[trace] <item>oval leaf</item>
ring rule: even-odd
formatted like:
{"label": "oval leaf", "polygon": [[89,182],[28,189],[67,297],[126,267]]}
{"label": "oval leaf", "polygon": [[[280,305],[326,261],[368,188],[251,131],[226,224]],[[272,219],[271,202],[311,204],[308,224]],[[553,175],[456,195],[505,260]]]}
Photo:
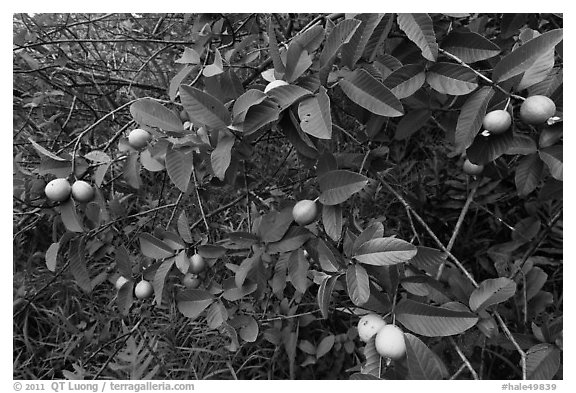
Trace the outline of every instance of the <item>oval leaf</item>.
{"label": "oval leaf", "polygon": [[167,151],[165,159],[166,168],[168,175],[173,183],[180,191],[185,192],[187,191],[194,168],[193,159],[193,153],[184,153],[170,148]]}
{"label": "oval leaf", "polygon": [[159,306],[161,305],[164,288],[166,278],[172,267],[176,259],[171,257],[162,262],[162,263],[158,268],[155,273],[154,279],[152,284],[154,289],[155,299],[156,304]]}
{"label": "oval leaf", "polygon": [[563,179],[563,145],[555,145],[540,150],[539,155],[541,159],[548,167],[552,176],[556,179],[562,181]]}
{"label": "oval leaf", "polygon": [[438,54],[438,47],[431,17],[425,13],[408,13],[404,14],[398,14],[397,19],[398,26],[406,33],[407,37],[419,47],[422,52],[422,56],[428,60],[432,61],[436,61]]}
{"label": "oval leaf", "polygon": [[299,103],[298,110],[298,115],[300,119],[300,125],[303,131],[311,135],[320,139],[331,139],[332,133],[332,122],[330,110],[330,101],[325,88],[321,86],[318,94],[314,97],[306,98]]}
{"label": "oval leaf", "polygon": [[398,99],[386,86],[372,76],[365,69],[357,69],[348,75],[343,79],[339,81],[339,85],[343,91],[353,102],[375,114],[383,116],[394,117],[402,116],[404,112],[401,102]]}
{"label": "oval leaf", "polygon": [[213,303],[215,299],[212,294],[203,290],[189,289],[178,294],[176,298],[177,309],[185,316],[194,320],[208,307]]}
{"label": "oval leaf", "polygon": [[220,130],[218,137],[218,142],[216,148],[212,151],[211,156],[211,165],[215,175],[222,181],[224,181],[225,174],[230,164],[232,155],[231,154],[235,139],[233,134],[226,130]]}
{"label": "oval leaf", "polygon": [[310,96],[312,96],[312,92],[302,87],[294,85],[282,85],[284,86],[279,86],[269,91],[267,94],[279,107],[280,111],[282,111],[304,98]]}
{"label": "oval leaf", "polygon": [[501,50],[498,45],[495,44],[483,36],[477,33],[469,31],[460,31],[454,30],[444,38],[442,45],[443,49],[459,58],[466,63],[471,63],[491,58],[499,54]]}
{"label": "oval leaf", "polygon": [[470,312],[453,310],[441,307],[437,307],[421,303],[411,300],[402,300],[396,307],[395,311],[396,319],[402,323],[409,330],[417,334],[430,337],[441,337],[454,335],[462,333],[475,325],[478,321],[478,317]]}
{"label": "oval leaf", "polygon": [[448,63],[436,63],[431,67],[426,75],[426,80],[433,89],[443,94],[456,95],[464,95],[472,92],[478,87],[476,74],[468,68],[458,64]]}
{"label": "oval leaf", "polygon": [[185,85],[180,85],[180,98],[185,110],[196,125],[200,124],[212,128],[224,128],[230,124],[230,114],[224,105],[216,98],[196,88]]}
{"label": "oval leaf", "polygon": [[158,128],[165,131],[182,132],[183,130],[182,123],[177,115],[172,111],[168,109],[161,104],[152,99],[146,98],[142,98],[130,105],[130,112],[135,121],[139,124]]}
{"label": "oval leaf", "polygon": [[445,366],[436,354],[429,349],[422,341],[415,336],[409,333],[404,333],[404,338],[406,346],[407,364],[410,379],[415,380],[441,380],[446,376],[447,370]]}
{"label": "oval leaf", "polygon": [[486,308],[492,305],[501,303],[507,300],[516,293],[516,283],[510,279],[505,277],[499,277],[501,278],[483,280],[479,287],[474,290],[470,297],[469,302],[471,310],[477,312]]}
{"label": "oval leaf", "polygon": [[526,359],[527,377],[531,380],[552,380],[558,371],[561,363],[561,352],[554,346],[550,344],[544,343],[542,344],[538,344],[530,348],[526,353]]}
{"label": "oval leaf", "polygon": [[144,255],[154,259],[159,259],[168,258],[174,255],[174,250],[165,243],[151,235],[147,233],[140,233],[139,238],[141,251]]}
{"label": "oval leaf", "polygon": [[327,234],[334,242],[338,242],[341,238],[343,222],[342,209],[340,205],[323,205],[322,210],[322,223]]}
{"label": "oval leaf", "polygon": [[76,206],[71,198],[61,204],[59,208],[62,221],[67,230],[71,232],[84,232],[84,229],[78,216],[76,210]]}
{"label": "oval leaf", "polygon": [[366,271],[360,264],[352,264],[347,270],[346,275],[346,279],[348,294],[352,302],[357,306],[361,306],[367,302],[370,296],[370,290],[368,273]]}
{"label": "oval leaf", "polygon": [[422,87],[426,79],[426,75],[424,71],[424,66],[417,64],[408,64],[392,72],[391,74],[387,76],[383,83],[398,99],[401,99],[409,97]]}
{"label": "oval leaf", "polygon": [[554,48],[557,44],[561,42],[563,38],[563,29],[556,29],[547,32],[529,41],[517,48],[507,55],[502,58],[494,68],[492,75],[493,82],[502,82],[522,73],[529,69],[535,62],[539,58]]}
{"label": "oval leaf", "polygon": [[327,319],[329,315],[329,306],[332,295],[332,292],[339,276],[326,276],[321,283],[317,293],[317,301],[323,318]]}
{"label": "oval leaf", "polygon": [[471,145],[467,148],[466,153],[471,162],[478,164],[488,164],[507,152],[514,142],[514,134],[510,129],[509,131],[496,135],[485,136],[481,134],[478,134]]}
{"label": "oval leaf", "polygon": [[319,177],[318,182],[322,193],[319,198],[320,203],[327,205],[337,205],[347,200],[355,193],[361,190],[368,183],[368,178],[360,174],[344,170],[334,170],[336,171],[331,171]]}
{"label": "oval leaf", "polygon": [[471,145],[475,137],[478,133],[481,127],[483,119],[486,114],[487,107],[490,100],[494,94],[494,90],[490,87],[482,87],[468,98],[464,104],[459,115],[456,127],[455,136],[455,143],[457,152],[462,152]]}
{"label": "oval leaf", "polygon": [[364,243],[359,247],[354,256],[355,259],[362,263],[379,266],[392,265],[407,262],[417,254],[417,248],[413,245],[403,240],[391,237],[387,238],[379,238],[370,240]]}
{"label": "oval leaf", "polygon": [[543,168],[543,163],[537,154],[536,153],[528,155],[519,160],[515,175],[515,182],[519,197],[525,197],[535,189],[538,185],[542,176]]}

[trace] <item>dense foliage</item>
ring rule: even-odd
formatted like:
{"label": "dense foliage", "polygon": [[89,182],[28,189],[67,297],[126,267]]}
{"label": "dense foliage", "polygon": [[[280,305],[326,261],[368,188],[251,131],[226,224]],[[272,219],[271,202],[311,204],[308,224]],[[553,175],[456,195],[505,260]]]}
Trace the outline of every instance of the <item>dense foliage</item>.
{"label": "dense foliage", "polygon": [[[560,14],[16,14],[13,18],[13,159],[14,378],[157,379],[562,379],[563,252],[562,215],[563,20]],[[370,311],[403,329],[406,355],[393,360],[380,356],[373,336],[365,343],[358,337],[357,320]],[[522,106],[528,96],[541,96]]]}

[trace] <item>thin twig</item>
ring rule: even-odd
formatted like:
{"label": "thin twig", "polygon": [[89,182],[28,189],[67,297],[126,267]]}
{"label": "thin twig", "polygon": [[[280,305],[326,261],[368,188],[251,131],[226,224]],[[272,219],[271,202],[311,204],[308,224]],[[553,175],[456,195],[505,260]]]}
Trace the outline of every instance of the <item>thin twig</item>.
{"label": "thin twig", "polygon": [[198,183],[195,169],[193,167],[192,174],[193,174],[194,188],[200,211],[202,218],[203,221],[206,227],[208,240],[210,239],[210,230],[208,222],[203,208],[202,203],[198,189]]}
{"label": "thin twig", "polygon": [[472,366],[470,362],[460,348],[452,337],[449,337],[451,343],[462,360],[472,375],[474,379],[474,380],[478,380],[479,378],[477,373]]}
{"label": "thin twig", "polygon": [[[479,181],[476,181],[473,186],[462,209],[454,230],[452,235],[446,248],[449,251],[451,251],[455,243],[455,241],[460,231],[466,215],[469,209],[471,203],[479,186]],[[436,275],[436,279],[439,280],[441,276],[445,266],[445,261],[443,261],[439,267]]]}
{"label": "thin twig", "polygon": [[521,362],[522,375],[522,379],[525,380],[527,379],[526,355],[526,353],[522,349],[508,328],[506,324],[500,315],[496,310],[494,315],[503,330],[505,334],[512,343],[520,355],[521,357],[520,364]]}
{"label": "thin twig", "polygon": [[179,195],[171,214],[171,215],[166,225],[166,230],[168,230],[171,223],[174,217],[177,210],[179,204],[184,194],[182,191]]}

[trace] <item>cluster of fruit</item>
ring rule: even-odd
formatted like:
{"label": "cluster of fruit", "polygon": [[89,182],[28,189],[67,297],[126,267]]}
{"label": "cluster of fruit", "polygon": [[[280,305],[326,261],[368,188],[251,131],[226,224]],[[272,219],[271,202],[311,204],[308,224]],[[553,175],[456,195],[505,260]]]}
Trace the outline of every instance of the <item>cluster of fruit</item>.
{"label": "cluster of fruit", "polygon": [[49,182],[44,189],[44,193],[49,200],[56,202],[62,202],[67,200],[71,196],[78,202],[84,203],[89,202],[94,198],[94,188],[88,183],[81,180],[75,181],[71,186],[67,178],[58,178]]}
{"label": "cluster of fruit", "polygon": [[388,325],[383,318],[376,314],[371,313],[363,316],[359,321],[358,326],[358,335],[363,342],[367,343],[375,336],[375,346],[376,350],[381,357],[388,358],[394,360],[400,360],[406,355],[406,345],[404,339],[404,334],[400,328],[395,325]]}
{"label": "cluster of fruit", "polygon": [[[534,95],[525,99],[520,108],[520,119],[523,123],[536,126],[546,123],[556,112],[556,108],[555,104],[550,98],[540,95]],[[498,135],[507,131],[510,127],[512,123],[512,118],[510,114],[507,110],[493,110],[485,115],[482,123],[483,129],[493,135]],[[475,164],[466,159],[463,165],[463,170],[467,175],[476,176],[483,172],[484,166]]]}
{"label": "cluster of fruit", "polygon": [[[201,282],[199,275],[206,268],[206,264],[202,256],[198,254],[194,254],[189,260],[190,261],[188,272],[182,277],[182,284],[189,289],[195,289],[200,286]],[[141,299],[149,298],[153,293],[153,285],[148,281],[143,279],[138,282],[134,288],[134,294],[136,298]],[[116,289],[119,290],[130,280],[123,276],[119,276],[115,284]]]}

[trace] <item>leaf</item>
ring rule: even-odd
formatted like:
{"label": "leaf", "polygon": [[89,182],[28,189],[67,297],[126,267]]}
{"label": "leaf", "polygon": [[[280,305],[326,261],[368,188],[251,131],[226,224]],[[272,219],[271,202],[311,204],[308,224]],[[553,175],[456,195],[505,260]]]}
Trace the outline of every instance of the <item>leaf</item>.
{"label": "leaf", "polygon": [[194,71],[198,71],[200,68],[200,66],[185,65],[170,81],[168,92],[171,101],[175,101],[179,92],[179,88],[183,81]]}
{"label": "leaf", "polygon": [[340,205],[323,205],[322,210],[322,222],[324,229],[326,233],[334,242],[338,242],[341,237],[343,225],[342,209]]}
{"label": "leaf", "polygon": [[353,18],[361,21],[360,25],[356,30],[354,34],[350,39],[348,43],[344,44],[342,48],[342,64],[352,70],[362,55],[372,34],[385,14],[369,13],[357,15]]}
{"label": "leaf", "polygon": [[409,97],[422,87],[426,79],[425,68],[419,64],[407,64],[395,70],[384,79],[383,84],[399,99],[401,99]]}
{"label": "leaf", "polygon": [[454,30],[446,36],[442,42],[443,49],[459,58],[466,63],[472,63],[491,58],[499,54],[501,50],[498,45],[495,44],[480,34],[469,31],[460,31]]}
{"label": "leaf", "polygon": [[360,174],[345,170],[335,170],[327,173],[318,178],[319,187],[322,193],[319,198],[320,203],[327,205],[337,205],[347,200],[355,193],[361,190],[368,183],[368,178]]}
{"label": "leaf", "polygon": [[257,233],[263,242],[268,243],[276,242],[282,239],[293,221],[292,210],[291,208],[284,208],[281,212],[271,211],[263,216],[259,227]]}
{"label": "leaf", "polygon": [[77,285],[86,293],[91,293],[93,289],[88,270],[85,257],[85,244],[81,237],[70,241],[68,253],[69,261],[69,267]]}
{"label": "leaf", "polygon": [[409,333],[404,333],[404,340],[406,345],[407,363],[409,374],[409,378],[412,380],[441,380],[446,376],[447,371],[445,366],[436,354],[432,351],[417,337]]}
{"label": "leaf", "polygon": [[348,75],[343,79],[339,81],[339,85],[343,91],[353,102],[375,114],[383,116],[394,117],[402,116],[404,112],[401,103],[388,88],[379,81],[373,77],[365,69],[357,69]]}
{"label": "leaf", "polygon": [[385,13],[382,18],[372,33],[369,40],[366,44],[364,49],[363,56],[368,62],[373,62],[381,51],[380,49],[382,48],[394,24],[394,13]]}
{"label": "leaf", "polygon": [[177,294],[176,299],[177,308],[183,315],[194,320],[208,307],[213,303],[215,299],[213,295],[206,291],[195,289],[189,289]]}
{"label": "leaf", "polygon": [[256,321],[252,316],[246,315],[239,315],[230,321],[230,325],[239,331],[239,335],[244,341],[249,342],[255,342],[257,338],[259,330],[258,325]]}
{"label": "leaf", "polygon": [[165,169],[165,165],[151,156],[150,150],[145,150],[141,152],[140,157],[140,161],[143,167],[147,170],[151,172],[157,172],[162,171]]}
{"label": "leaf", "polygon": [[227,250],[223,247],[216,245],[204,244],[206,245],[201,245],[197,247],[198,254],[205,258],[216,259],[221,257],[225,255]]}
{"label": "leaf", "polygon": [[368,241],[373,239],[382,238],[384,233],[384,227],[382,223],[378,221],[372,223],[360,233],[360,234],[354,241],[351,253],[352,254],[356,253],[360,246],[361,246]]}
{"label": "leaf", "polygon": [[395,310],[396,319],[402,323],[409,330],[417,334],[429,337],[442,337],[460,334],[474,326],[479,319],[476,315],[466,311],[462,311],[428,305],[411,300],[405,299],[398,303]]}
{"label": "leaf", "polygon": [[159,306],[161,305],[166,278],[171,269],[175,262],[175,258],[171,257],[162,262],[162,263],[155,272],[154,279],[152,284],[154,289],[155,299],[156,304]]}
{"label": "leaf", "polygon": [[333,347],[335,342],[335,337],[332,333],[322,339],[318,345],[316,351],[316,359],[319,359],[330,352],[330,351]]}
{"label": "leaf", "polygon": [[235,286],[235,277],[231,277],[223,282],[223,287],[224,291],[222,295],[226,300],[231,301],[236,301],[252,293],[257,290],[257,284],[250,281],[246,280],[245,284],[247,284],[240,287]]}
{"label": "leaf", "polygon": [[183,64],[198,64],[202,61],[201,60],[200,56],[197,51],[191,48],[184,48],[184,52],[180,58],[175,60],[176,63]]}
{"label": "leaf", "polygon": [[364,356],[366,360],[361,366],[361,375],[365,378],[369,376],[374,377],[371,379],[379,379],[380,375],[380,371],[382,368],[382,359],[376,349],[375,344],[375,336],[373,336],[366,344],[363,351]]}
{"label": "leaf", "polygon": [[534,61],[534,62],[524,73],[521,80],[518,85],[516,89],[519,91],[526,89],[546,79],[546,78],[554,66],[554,57],[555,53],[554,49],[552,49],[545,53]]}
{"label": "leaf", "polygon": [[546,343],[538,344],[530,348],[526,353],[526,360],[527,378],[530,380],[552,380],[560,368],[561,362],[561,352],[553,345]]}
{"label": "leaf", "polygon": [[510,130],[501,134],[485,136],[481,134],[478,134],[471,145],[466,150],[467,157],[475,164],[486,164],[492,162],[502,155],[508,152],[508,151],[514,142],[514,134]]}
{"label": "leaf", "polygon": [[348,267],[346,274],[346,279],[348,294],[352,302],[357,306],[361,306],[367,302],[370,296],[369,277],[365,269],[359,264],[353,264]]}
{"label": "leaf", "polygon": [[203,70],[203,75],[206,77],[211,77],[222,74],[224,72],[222,58],[220,53],[218,49],[215,49],[215,55],[213,64],[206,66]]}
{"label": "leaf", "polygon": [[268,22],[269,54],[273,61],[275,73],[276,72],[281,75],[285,73],[285,66],[281,59],[280,54],[278,49],[278,45],[274,28],[272,23],[273,17],[271,16]]}
{"label": "leaf", "polygon": [[41,157],[45,157],[53,160],[62,162],[66,162],[70,161],[55,154],[49,151],[40,145],[30,138],[28,138],[28,140],[39,155]]}
{"label": "leaf", "polygon": [[553,145],[540,150],[539,155],[541,159],[548,167],[551,173],[552,177],[560,181],[564,180],[563,179],[563,145]]}
{"label": "leaf", "polygon": [[432,116],[432,112],[428,109],[417,109],[412,111],[405,114],[401,119],[396,128],[394,139],[399,140],[403,140],[408,138],[420,129],[425,126],[428,121]]}
{"label": "leaf", "polygon": [[555,29],[547,32],[527,42],[514,50],[499,61],[494,68],[492,75],[493,82],[502,82],[522,73],[529,69],[536,61],[540,57],[554,48],[557,44],[561,42],[563,38],[563,29]]}
{"label": "leaf", "polygon": [[270,100],[266,100],[261,103],[252,106],[247,110],[246,115],[242,124],[229,127],[229,128],[241,131],[246,135],[249,135],[257,131],[263,127],[278,120],[280,113],[278,106]]}
{"label": "leaf", "polygon": [[515,175],[515,182],[519,197],[524,197],[531,193],[538,185],[542,176],[543,168],[543,163],[537,154],[535,153],[524,157],[519,160]]}
{"label": "leaf", "polygon": [[316,96],[307,98],[301,101],[298,107],[298,113],[300,120],[300,125],[303,131],[320,139],[331,139],[332,135],[332,122],[330,110],[330,101],[325,89],[322,85],[319,92]]}
{"label": "leaf", "polygon": [[245,282],[246,278],[252,269],[259,263],[261,263],[261,258],[262,252],[257,252],[253,255],[243,260],[237,270],[235,276],[235,283],[236,287],[241,288]]}
{"label": "leaf", "polygon": [[207,311],[206,318],[207,323],[209,328],[214,330],[219,328],[228,318],[228,314],[227,310],[222,302],[219,300],[211,304]]}
{"label": "leaf", "polygon": [[174,255],[174,250],[167,245],[167,244],[148,233],[142,233],[139,235],[140,247],[141,251],[144,255],[154,259],[161,259],[168,258]]}
{"label": "leaf", "polygon": [[76,211],[76,206],[71,198],[60,204],[59,208],[62,221],[67,230],[71,232],[75,232],[79,233],[84,232],[84,229]]}
{"label": "leaf", "polygon": [[146,98],[142,98],[130,105],[130,112],[135,121],[139,124],[158,128],[165,131],[182,132],[183,130],[182,123],[177,115],[172,111],[168,109],[161,104],[152,99]]}
{"label": "leaf", "polygon": [[132,306],[133,302],[134,283],[131,279],[119,289],[117,299],[117,305],[119,310],[122,315],[128,315],[130,307]]}
{"label": "leaf", "polygon": [[505,277],[501,277],[494,279],[487,279],[480,283],[479,287],[474,290],[470,297],[469,302],[471,310],[477,312],[485,309],[490,306],[504,302],[516,294],[516,283],[510,279]]}
{"label": "leaf", "polygon": [[269,243],[268,245],[267,252],[271,254],[290,252],[295,250],[301,247],[305,242],[309,240],[312,236],[311,232],[305,228],[300,226],[291,226],[281,240],[277,242]]}
{"label": "leaf", "polygon": [[115,250],[115,259],[118,270],[123,277],[128,278],[132,277],[132,263],[129,254],[127,250],[123,244],[120,244]]}
{"label": "leaf", "polygon": [[295,103],[301,100],[306,97],[313,96],[313,94],[308,90],[302,87],[295,85],[282,85],[284,86],[279,86],[271,90],[266,94],[279,106],[279,110],[282,111],[286,109]]}
{"label": "leaf", "polygon": [[521,134],[514,134],[510,145],[504,154],[511,155],[521,154],[522,155],[527,155],[537,152],[537,147],[536,142],[530,136]]}
{"label": "leaf", "polygon": [[46,265],[49,271],[54,272],[55,272],[56,268],[58,252],[60,247],[60,242],[56,242],[51,244],[45,254]]}
{"label": "leaf", "polygon": [[436,61],[438,54],[438,47],[434,31],[432,19],[428,14],[422,13],[405,13],[397,15],[397,22],[400,29],[405,32],[408,38],[418,46],[422,52],[422,56],[428,60],[432,61]]}
{"label": "leaf", "polygon": [[190,230],[190,224],[187,216],[185,211],[183,210],[179,216],[177,223],[178,232],[182,239],[187,243],[193,243],[193,239],[192,234]]}
{"label": "leaf", "polygon": [[456,150],[460,153],[470,146],[481,127],[483,119],[485,116],[489,101],[490,101],[494,94],[494,90],[490,87],[482,87],[469,97],[467,99],[462,108],[458,118],[455,134],[455,138]]}
{"label": "leaf", "polygon": [[309,268],[309,264],[304,256],[303,251],[300,249],[291,253],[290,257],[288,260],[288,277],[290,281],[296,290],[301,293],[305,293],[308,286],[308,280],[307,276]]}
{"label": "leaf", "polygon": [[193,158],[193,153],[184,153],[176,149],[169,148],[166,153],[165,162],[167,172],[172,182],[181,192],[187,192],[194,167]]}
{"label": "leaf", "polygon": [[439,62],[441,63],[436,63],[430,67],[426,75],[426,81],[432,88],[440,93],[459,96],[460,95],[465,95],[475,90],[478,86],[476,74],[468,68],[458,64]]}
{"label": "leaf", "polygon": [[142,184],[142,181],[140,177],[140,164],[138,160],[138,154],[130,154],[126,160],[123,170],[123,177],[126,181],[129,186],[135,189],[139,189]]}
{"label": "leaf", "polygon": [[235,100],[232,112],[234,119],[234,123],[240,123],[244,122],[245,117],[248,110],[253,106],[261,103],[267,98],[266,94],[259,90],[254,89],[250,89],[245,92],[239,97]]}
{"label": "leaf", "polygon": [[323,319],[327,319],[329,315],[329,306],[332,295],[332,292],[339,276],[326,276],[321,283],[318,290],[317,295],[317,300]]}
{"label": "leaf", "polygon": [[212,128],[224,128],[230,124],[230,114],[224,105],[216,98],[196,88],[185,85],[180,85],[180,97],[185,110],[194,121],[194,123],[198,122],[202,125]]}
{"label": "leaf", "polygon": [[325,85],[327,76],[340,48],[345,44],[348,43],[357,30],[361,23],[361,21],[356,19],[345,19],[340,22],[333,28],[325,42],[324,46],[320,55],[320,78]]}
{"label": "leaf", "polygon": [[361,263],[372,265],[381,266],[392,265],[407,262],[416,255],[417,251],[415,246],[403,240],[390,237],[386,238],[379,238],[370,240],[362,244],[354,254],[354,258]]}
{"label": "leaf", "polygon": [[225,174],[230,164],[231,160],[231,153],[235,140],[234,135],[228,131],[223,129],[219,131],[218,136],[218,142],[216,148],[212,151],[211,156],[211,165],[215,175],[222,181],[224,181]]}
{"label": "leaf", "polygon": [[333,273],[337,272],[344,268],[344,263],[339,259],[340,255],[336,250],[332,251],[323,240],[319,239],[317,245],[318,259],[321,267],[323,271]]}
{"label": "leaf", "polygon": [[417,252],[410,262],[410,264],[424,271],[430,275],[435,277],[440,266],[444,264],[448,256],[443,252],[439,250],[431,248],[421,246],[417,246]]}
{"label": "leaf", "polygon": [[294,40],[289,46],[287,51],[286,58],[287,59],[286,64],[285,80],[290,83],[294,81],[304,73],[312,64],[312,58],[309,53],[302,44]]}

